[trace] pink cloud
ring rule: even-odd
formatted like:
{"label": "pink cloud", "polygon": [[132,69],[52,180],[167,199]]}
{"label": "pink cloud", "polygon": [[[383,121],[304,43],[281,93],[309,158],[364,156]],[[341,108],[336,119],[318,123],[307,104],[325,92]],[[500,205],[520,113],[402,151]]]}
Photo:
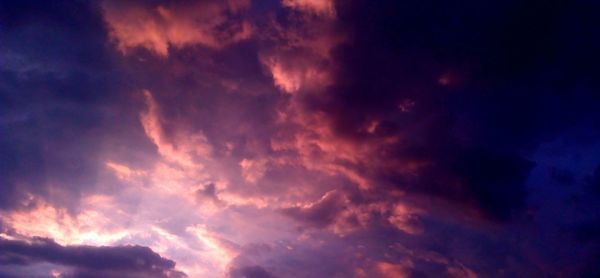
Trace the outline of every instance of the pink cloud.
{"label": "pink cloud", "polygon": [[209,159],[211,155],[212,149],[204,134],[200,132],[196,132],[191,134],[183,131],[177,131],[174,139],[175,143],[170,140],[164,133],[161,120],[159,108],[155,100],[150,92],[146,90],[144,94],[148,110],[140,115],[142,125],[147,135],[157,147],[160,154],[167,160],[189,168],[200,168],[204,166],[199,163],[197,158]]}
{"label": "pink cloud", "polygon": [[253,33],[253,27],[248,21],[229,18],[229,14],[237,14],[243,12],[249,5],[249,1],[242,0],[220,1],[200,2],[189,5],[179,5],[172,3],[157,6],[109,1],[103,2],[104,18],[110,29],[110,36],[116,43],[118,48],[122,53],[126,54],[133,49],[139,47],[145,48],[160,56],[167,56],[170,46],[179,48],[187,46],[198,45],[216,49],[250,38]]}
{"label": "pink cloud", "polygon": [[256,160],[248,159],[243,159],[240,163],[242,170],[242,175],[245,180],[250,183],[254,183],[258,180],[264,176],[266,170],[268,165],[266,166],[267,160],[261,159]]}
{"label": "pink cloud", "polygon": [[391,263],[383,261],[381,262],[377,262],[375,266],[376,269],[382,277],[389,278],[401,278],[410,277],[411,271],[413,267],[413,263],[408,260],[401,263]]}
{"label": "pink cloud", "polygon": [[312,61],[314,62],[307,61],[307,57],[280,56],[280,54],[274,54],[267,57],[263,58],[263,62],[271,74],[275,85],[284,92],[292,94],[297,92],[302,89],[304,90],[308,90],[321,88],[331,84],[331,77],[327,68],[318,64],[318,60]]}
{"label": "pink cloud", "polygon": [[3,222],[9,225],[18,237],[44,237],[51,238],[61,244],[91,244],[95,245],[112,244],[125,237],[130,235],[131,231],[121,226],[109,217],[109,212],[115,217],[120,217],[123,212],[119,210],[118,205],[112,197],[104,195],[90,195],[81,199],[80,210],[74,214],[64,208],[54,206],[42,200],[38,200],[35,196],[30,196],[35,200],[35,204],[30,210],[24,211],[17,211],[9,213],[4,213],[0,218]]}

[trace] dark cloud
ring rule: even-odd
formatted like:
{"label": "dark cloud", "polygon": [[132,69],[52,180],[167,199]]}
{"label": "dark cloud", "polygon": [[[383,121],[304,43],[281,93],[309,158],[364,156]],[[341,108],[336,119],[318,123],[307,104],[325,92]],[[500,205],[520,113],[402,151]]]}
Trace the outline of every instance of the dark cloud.
{"label": "dark cloud", "polygon": [[[478,150],[466,151],[456,160],[451,161],[446,167],[450,168],[452,173],[451,177],[456,177],[459,184],[458,188],[453,188],[454,192],[443,192],[442,195],[452,198],[453,195],[460,199],[464,198],[468,201],[473,203],[477,207],[481,208],[483,213],[490,218],[504,220],[509,219],[512,212],[520,212],[526,205],[526,197],[525,181],[532,167],[532,163],[524,159],[517,156],[509,156]],[[447,187],[442,184],[437,184],[434,190],[443,190]],[[448,180],[452,184],[452,179]]]}
{"label": "dark cloud", "polygon": [[224,204],[222,200],[220,200],[217,194],[216,187],[214,183],[211,183],[206,185],[201,189],[196,190],[196,198],[197,202],[201,203],[205,203],[208,202],[216,206],[221,206]]}
{"label": "dark cloud", "polygon": [[[463,1],[460,5],[430,1],[385,2],[380,5],[372,5],[364,1],[338,3],[340,24],[351,33],[351,39],[334,50],[336,69],[334,83],[325,94],[305,96],[306,113],[324,113],[338,137],[353,139],[358,144],[369,144],[378,138],[397,136],[402,139],[395,145],[380,150],[365,166],[380,160],[381,166],[396,160],[402,164],[424,162],[429,164],[417,171],[418,179],[392,170],[373,170],[400,188],[437,196],[463,204],[465,200],[489,218],[506,220],[514,213],[524,210],[527,196],[525,182],[532,164],[527,157],[542,143],[563,132],[573,124],[598,117],[598,95],[590,89],[596,86],[583,59],[565,60],[564,55],[593,56],[593,48],[582,43],[579,51],[567,50],[574,32],[593,32],[572,13],[584,2],[571,3],[556,1],[549,4],[540,2],[498,1],[489,2]],[[364,127],[374,120],[379,123],[374,132],[366,133]],[[586,14],[585,19],[594,20]]]}
{"label": "dark cloud", "polygon": [[113,247],[105,246],[100,247],[88,246],[61,246],[50,239],[34,238],[30,242],[4,239],[0,240],[0,262],[4,267],[19,266],[34,266],[41,263],[49,263],[73,268],[72,276],[77,277],[186,277],[183,273],[175,270],[175,262],[161,257],[149,248],[140,246],[117,246]]}

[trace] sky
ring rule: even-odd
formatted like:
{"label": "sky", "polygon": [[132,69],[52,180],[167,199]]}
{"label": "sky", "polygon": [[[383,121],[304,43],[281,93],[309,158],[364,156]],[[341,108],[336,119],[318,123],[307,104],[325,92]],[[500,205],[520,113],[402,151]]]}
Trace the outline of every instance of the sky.
{"label": "sky", "polygon": [[596,277],[600,276],[600,62],[600,2],[588,0],[393,1],[347,0],[158,0],[136,1],[105,0],[35,1],[0,1],[0,277],[126,277],[291,278],[508,277]]}

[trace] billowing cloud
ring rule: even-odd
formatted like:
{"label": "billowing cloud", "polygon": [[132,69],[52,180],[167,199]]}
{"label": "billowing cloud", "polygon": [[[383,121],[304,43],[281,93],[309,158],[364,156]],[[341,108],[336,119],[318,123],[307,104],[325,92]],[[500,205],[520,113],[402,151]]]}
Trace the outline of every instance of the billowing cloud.
{"label": "billowing cloud", "polygon": [[232,19],[232,17],[246,9],[250,2],[243,0],[233,1],[209,1],[194,3],[166,3],[162,5],[153,5],[149,3],[124,3],[116,1],[104,1],[102,5],[106,22],[110,28],[110,36],[115,40],[120,52],[127,53],[132,49],[139,47],[144,48],[158,55],[164,56],[168,55],[169,47],[180,47],[199,45],[211,48],[220,48],[228,44],[247,39],[253,34],[253,27],[248,21]]}

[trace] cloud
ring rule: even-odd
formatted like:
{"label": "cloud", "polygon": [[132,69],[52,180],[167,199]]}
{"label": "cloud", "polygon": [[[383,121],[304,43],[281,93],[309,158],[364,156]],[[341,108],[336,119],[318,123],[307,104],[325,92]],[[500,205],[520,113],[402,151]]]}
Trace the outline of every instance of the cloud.
{"label": "cloud", "polygon": [[[79,194],[92,193],[104,171],[104,160],[99,156],[106,155],[104,144],[111,140],[126,145],[132,142],[126,139],[137,130],[130,126],[131,114],[116,107],[128,102],[118,87],[119,70],[112,68],[110,49],[105,48],[105,38],[101,15],[92,3],[76,3],[60,2],[40,4],[25,1],[2,6],[1,11],[6,24],[2,36],[3,45],[0,49],[0,55],[4,61],[0,78],[3,84],[0,89],[2,104],[0,119],[0,132],[7,135],[0,138],[0,181],[3,185],[0,204],[1,209],[26,208],[30,194],[65,207],[76,208]],[[128,145],[131,154],[147,151],[144,143]],[[105,109],[112,106],[115,110]],[[67,51],[71,46],[73,51]]]}
{"label": "cloud", "polygon": [[[260,54],[261,61],[273,79],[275,86],[284,92],[291,94],[313,92],[311,93],[322,92],[324,88],[332,84],[332,72],[335,64],[331,56],[332,51],[342,42],[346,39],[346,32],[334,22],[335,9],[332,1],[286,1],[281,2],[286,7],[304,12],[298,15],[288,17],[284,20],[271,20],[266,29],[266,35],[261,36],[261,40],[268,42]],[[315,17],[314,14],[325,15]]]}
{"label": "cloud", "polygon": [[333,0],[282,0],[282,4],[287,7],[300,10],[306,12],[324,16],[333,17],[335,16],[335,4]]}
{"label": "cloud", "polygon": [[[113,221],[115,218],[123,216],[123,212],[117,211],[117,205],[114,199],[107,196],[99,195],[93,195],[84,197],[80,200],[79,211],[74,213],[57,205],[50,204],[34,196],[30,196],[30,200],[29,208],[25,210],[14,210],[3,213],[0,219],[15,232],[24,236],[30,237],[39,236],[51,238],[61,244],[110,244],[130,235],[130,231],[126,228],[117,226]],[[108,217],[109,213],[113,217]]]}
{"label": "cloud", "polygon": [[230,270],[229,275],[230,278],[274,278],[277,276],[274,276],[268,272],[263,268],[259,266],[246,266],[248,267],[243,267]]}
{"label": "cloud", "polygon": [[68,277],[170,277],[186,277],[183,273],[176,270],[174,262],[164,258],[155,253],[149,247],[135,246],[97,247],[80,245],[62,246],[49,239],[39,238],[34,238],[29,241],[10,240],[2,238],[0,242],[0,263],[7,269],[16,266],[34,266],[41,263],[49,263],[69,267],[69,273],[64,273]]}
{"label": "cloud", "polygon": [[344,207],[347,202],[344,195],[339,192],[327,192],[321,199],[314,203],[301,207],[296,207],[288,208],[283,210],[284,213],[303,222],[319,227],[326,227],[336,220],[337,216]]}
{"label": "cloud", "polygon": [[376,265],[376,269],[382,277],[390,278],[399,277],[409,277],[412,267],[414,267],[411,262],[407,262],[403,264],[396,264],[385,262],[378,262]]}
{"label": "cloud", "polygon": [[102,5],[105,19],[110,29],[110,35],[116,42],[118,49],[125,54],[138,47],[144,48],[160,56],[168,56],[170,46],[180,48],[187,46],[200,45],[211,48],[218,49],[227,45],[247,39],[252,36],[253,26],[247,21],[236,19],[236,15],[246,10],[250,2],[242,0],[234,1],[212,1],[198,2],[191,4],[176,3],[172,2],[164,5],[156,5],[139,3],[124,3],[112,1],[104,1]]}
{"label": "cloud", "polygon": [[240,166],[242,170],[242,175],[245,180],[250,183],[256,183],[256,181],[263,177],[267,169],[266,160],[258,160],[244,159],[240,162]]}
{"label": "cloud", "polygon": [[[598,246],[597,229],[598,194],[587,194],[598,187],[598,82],[595,76],[597,40],[596,15],[580,1],[550,5],[519,1],[466,1],[460,5],[437,1],[327,1],[305,0],[263,1],[123,1],[38,3],[26,0],[0,5],[0,18],[5,19],[0,37],[0,104],[0,179],[0,215],[3,241],[23,240],[26,249],[51,247],[69,255],[72,248],[102,250],[131,255],[168,257],[190,276],[342,277],[520,275],[534,276],[549,273],[575,277],[594,272]],[[2,274],[94,276],[98,268],[55,253],[27,253],[26,264],[11,264]],[[175,271],[174,266],[154,257],[157,272],[123,266],[133,277]],[[51,238],[55,243],[31,240],[35,235]],[[133,252],[135,244],[153,249]]]}
{"label": "cloud", "polygon": [[[161,120],[161,116],[158,105],[150,92],[146,90],[143,93],[148,109],[148,110],[140,115],[140,118],[146,134],[158,148],[158,152],[168,161],[190,169],[197,168],[203,168],[202,164],[197,160],[201,158],[206,159],[210,158],[211,152],[211,147],[208,143],[206,137],[201,132],[185,135],[178,133],[173,134],[178,138],[170,138],[165,134]],[[173,139],[177,144],[172,143],[169,139]]]}
{"label": "cloud", "polygon": [[398,229],[409,234],[418,234],[423,232],[423,229],[419,222],[419,217],[418,215],[422,212],[415,208],[409,207],[399,203],[394,205],[393,211],[388,218],[389,223]]}
{"label": "cloud", "polygon": [[315,58],[308,55],[303,55],[280,53],[268,55],[262,61],[271,73],[273,79],[276,86],[285,92],[292,94],[297,92],[302,89],[308,90],[321,88],[331,83],[330,76],[325,64],[319,60],[321,58]]}
{"label": "cloud", "polygon": [[[388,10],[398,10],[397,6],[371,10],[374,23],[364,24],[352,21],[371,9],[358,2],[343,7],[337,14],[342,18],[346,18],[351,30],[347,40],[336,43],[331,56],[317,56],[331,64],[327,71],[330,82],[305,82],[322,85],[318,94],[309,94],[310,88],[301,89],[299,78],[292,78],[294,70],[272,71],[276,85],[285,90],[307,95],[292,99],[292,104],[282,110],[283,120],[292,119],[299,129],[272,140],[274,149],[293,150],[299,154],[305,167],[342,175],[364,188],[393,188],[410,193],[443,198],[468,211],[475,211],[484,218],[504,220],[523,211],[527,194],[525,184],[532,164],[518,152],[518,147],[509,141],[499,142],[488,136],[488,126],[495,126],[494,120],[471,115],[475,119],[483,119],[479,125],[462,122],[461,105],[449,107],[442,105],[452,97],[463,97],[477,101],[477,97],[462,87],[438,85],[439,76],[455,65],[444,65],[423,53],[410,54],[413,42],[390,39],[398,36],[392,31],[405,32],[408,39],[416,36],[403,27],[404,22],[386,14]],[[437,26],[438,22],[413,18],[424,31]],[[436,45],[435,41],[425,41],[426,44]],[[497,116],[505,112],[495,110]],[[461,34],[460,30],[449,30]],[[528,112],[523,110],[525,118]]]}

